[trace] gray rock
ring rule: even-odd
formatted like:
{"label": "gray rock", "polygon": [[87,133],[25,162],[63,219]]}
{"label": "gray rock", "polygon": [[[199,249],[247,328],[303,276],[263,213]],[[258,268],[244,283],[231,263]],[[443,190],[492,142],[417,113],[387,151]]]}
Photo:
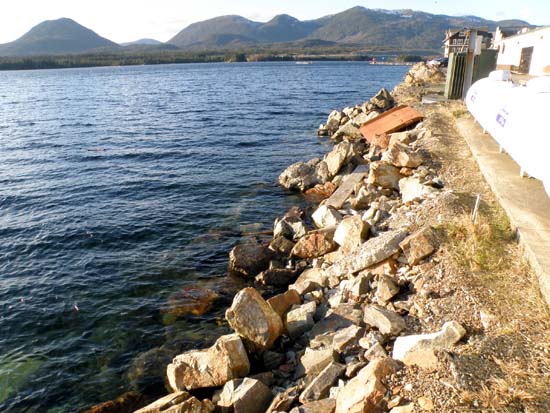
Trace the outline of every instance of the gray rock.
{"label": "gray rock", "polygon": [[296,377],[299,377],[305,374],[309,376],[314,376],[318,374],[327,366],[333,362],[337,361],[338,356],[332,348],[313,350],[307,347],[306,350],[300,359],[300,361],[296,371]]}
{"label": "gray rock", "polygon": [[329,389],[336,383],[338,379],[344,372],[346,368],[343,364],[332,362],[324,368],[311,382],[304,390],[298,399],[302,404],[326,398],[329,394]]}
{"label": "gray rock", "polygon": [[340,329],[348,327],[353,324],[360,325],[362,321],[362,311],[354,308],[353,304],[340,304],[338,307],[331,309],[329,313],[318,322],[309,333],[310,337],[314,337],[330,332],[336,331]]}
{"label": "gray rock", "polygon": [[387,89],[381,88],[375,96],[370,99],[370,103],[371,103],[376,107],[383,110],[386,110],[390,108],[394,105],[394,99]]}
{"label": "gray rock", "polygon": [[222,391],[218,405],[222,413],[230,412],[239,413],[264,413],[271,403],[273,396],[269,388],[259,381],[251,378],[247,378],[240,380],[233,380],[225,384]]}
{"label": "gray rock", "polygon": [[368,240],[352,252],[336,262],[324,271],[328,277],[332,276],[341,277],[348,274],[353,274],[380,262],[397,252],[399,247],[399,243],[406,237],[407,233],[406,229],[396,229],[398,230],[388,231]]}
{"label": "gray rock", "polygon": [[342,126],[332,135],[331,139],[336,140],[343,139],[341,138],[347,137],[351,139],[361,139],[362,136],[358,127],[353,123],[353,122],[349,121]]}
{"label": "gray rock", "polygon": [[303,191],[316,185],[317,184],[322,184],[329,179],[328,168],[325,162],[316,162],[318,163],[310,162],[306,163],[302,162],[298,162],[288,167],[286,170],[281,173],[278,180],[280,185],[287,189],[295,189]]}
{"label": "gray rock", "polygon": [[298,217],[283,217],[283,218],[275,220],[273,238],[275,238],[279,236],[283,236],[289,239],[296,240],[300,238],[306,234],[308,230],[304,222]]}
{"label": "gray rock", "polygon": [[312,329],[315,323],[313,319],[316,309],[316,303],[313,301],[291,309],[286,315],[286,328],[290,337],[296,339],[306,332]]}
{"label": "gray rock", "polygon": [[356,325],[352,325],[336,332],[333,341],[333,348],[339,353],[345,352],[347,348],[357,345],[360,339],[364,332],[364,329]]}
{"label": "gray rock", "polygon": [[395,312],[375,305],[368,305],[364,311],[364,322],[368,325],[377,328],[382,334],[397,335],[406,328],[405,322],[401,316]]}
{"label": "gray rock", "polygon": [[381,274],[378,279],[378,283],[376,293],[376,297],[379,304],[383,305],[393,298],[394,296],[398,294],[400,290],[398,285],[392,277],[384,274]]}
{"label": "gray rock", "polygon": [[312,214],[312,219],[317,227],[320,228],[335,227],[342,221],[342,217],[340,213],[333,208],[322,205]]}
{"label": "gray rock", "polygon": [[365,353],[365,358],[370,361],[375,359],[376,358],[381,358],[386,357],[388,356],[387,352],[383,346],[379,343],[376,343],[370,347]]}
{"label": "gray rock", "polygon": [[369,273],[365,272],[361,272],[354,278],[347,288],[351,297],[358,298],[366,294],[371,290],[370,283],[373,279],[373,275]]}

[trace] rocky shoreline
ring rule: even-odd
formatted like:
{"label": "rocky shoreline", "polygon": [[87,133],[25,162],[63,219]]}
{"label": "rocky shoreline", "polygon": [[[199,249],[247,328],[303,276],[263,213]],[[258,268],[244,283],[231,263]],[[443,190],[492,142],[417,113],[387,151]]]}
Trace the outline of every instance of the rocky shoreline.
{"label": "rocky shoreline", "polygon": [[[294,207],[275,222],[271,241],[267,244],[249,242],[236,246],[229,254],[229,271],[255,284],[238,292],[225,316],[234,333],[222,336],[208,349],[188,351],[176,356],[166,368],[167,387],[173,392],[134,413],[176,412],[303,413],[391,412],[403,413],[429,409],[430,400],[408,400],[400,395],[399,388],[390,385],[404,368],[435,370],[442,352],[453,349],[468,332],[457,320],[447,319],[439,331],[420,335],[415,320],[414,296],[426,293],[422,274],[437,266],[438,230],[425,219],[449,194],[421,142],[433,132],[422,122],[404,131],[378,136],[368,141],[361,135],[360,126],[397,105],[394,95],[403,95],[403,89],[443,76],[436,68],[418,64],[413,67],[402,84],[391,94],[385,88],[364,104],[332,112],[318,131],[320,136],[328,136],[336,145],[324,157],[290,165],[279,177],[279,184],[287,189],[300,192],[318,205],[310,212]],[[267,299],[262,296],[264,286],[284,291]],[[93,412],[123,411],[120,405],[111,410],[106,404],[97,406]]]}

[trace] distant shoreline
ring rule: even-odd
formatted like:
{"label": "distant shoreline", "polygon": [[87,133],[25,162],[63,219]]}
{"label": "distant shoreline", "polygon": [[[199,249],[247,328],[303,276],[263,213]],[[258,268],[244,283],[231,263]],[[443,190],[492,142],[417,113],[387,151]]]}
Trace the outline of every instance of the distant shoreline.
{"label": "distant shoreline", "polygon": [[0,57],[0,71],[79,68],[102,67],[136,66],[166,64],[203,63],[267,62],[304,62],[327,61],[359,61],[382,65],[409,65],[427,58],[423,55],[414,55],[402,53],[389,53],[385,55],[377,54],[313,54],[267,54],[255,53],[247,54],[238,52],[234,53],[220,52],[201,52],[191,53],[175,54],[171,53],[126,55],[112,54],[57,55],[39,56],[5,57]]}

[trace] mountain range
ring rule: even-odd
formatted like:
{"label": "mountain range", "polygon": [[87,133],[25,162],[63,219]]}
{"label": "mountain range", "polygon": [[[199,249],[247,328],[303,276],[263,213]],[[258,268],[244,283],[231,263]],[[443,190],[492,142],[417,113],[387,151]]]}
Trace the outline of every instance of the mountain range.
{"label": "mountain range", "polygon": [[446,30],[451,28],[480,27],[493,31],[497,25],[506,26],[528,26],[528,23],[520,20],[493,21],[474,16],[457,16],[438,15],[412,10],[391,10],[369,9],[358,6],[333,15],[326,16],[313,20],[302,21],[285,14],[278,15],[266,23],[256,22],[237,15],[222,16],[189,25],[164,44],[150,39],[144,39],[120,45],[100,36],[91,30],[67,18],[42,22],[18,39],[10,43],[0,45],[0,56],[9,56],[42,55],[99,52],[122,52],[129,47],[142,51],[176,49],[192,50],[235,49],[267,45],[288,44],[300,45],[306,48],[308,44],[334,45],[356,45],[362,48],[382,48],[400,51],[405,50],[430,50],[437,53],[441,48]]}

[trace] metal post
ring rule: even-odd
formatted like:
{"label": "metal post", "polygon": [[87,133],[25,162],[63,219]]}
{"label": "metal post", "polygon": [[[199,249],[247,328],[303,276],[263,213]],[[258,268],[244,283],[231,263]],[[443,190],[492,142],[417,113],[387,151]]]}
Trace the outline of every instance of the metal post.
{"label": "metal post", "polygon": [[465,72],[464,85],[463,89],[462,98],[464,99],[472,83],[474,65],[475,55],[475,50],[477,34],[477,30],[470,30],[468,35],[469,39],[467,55],[466,54]]}

